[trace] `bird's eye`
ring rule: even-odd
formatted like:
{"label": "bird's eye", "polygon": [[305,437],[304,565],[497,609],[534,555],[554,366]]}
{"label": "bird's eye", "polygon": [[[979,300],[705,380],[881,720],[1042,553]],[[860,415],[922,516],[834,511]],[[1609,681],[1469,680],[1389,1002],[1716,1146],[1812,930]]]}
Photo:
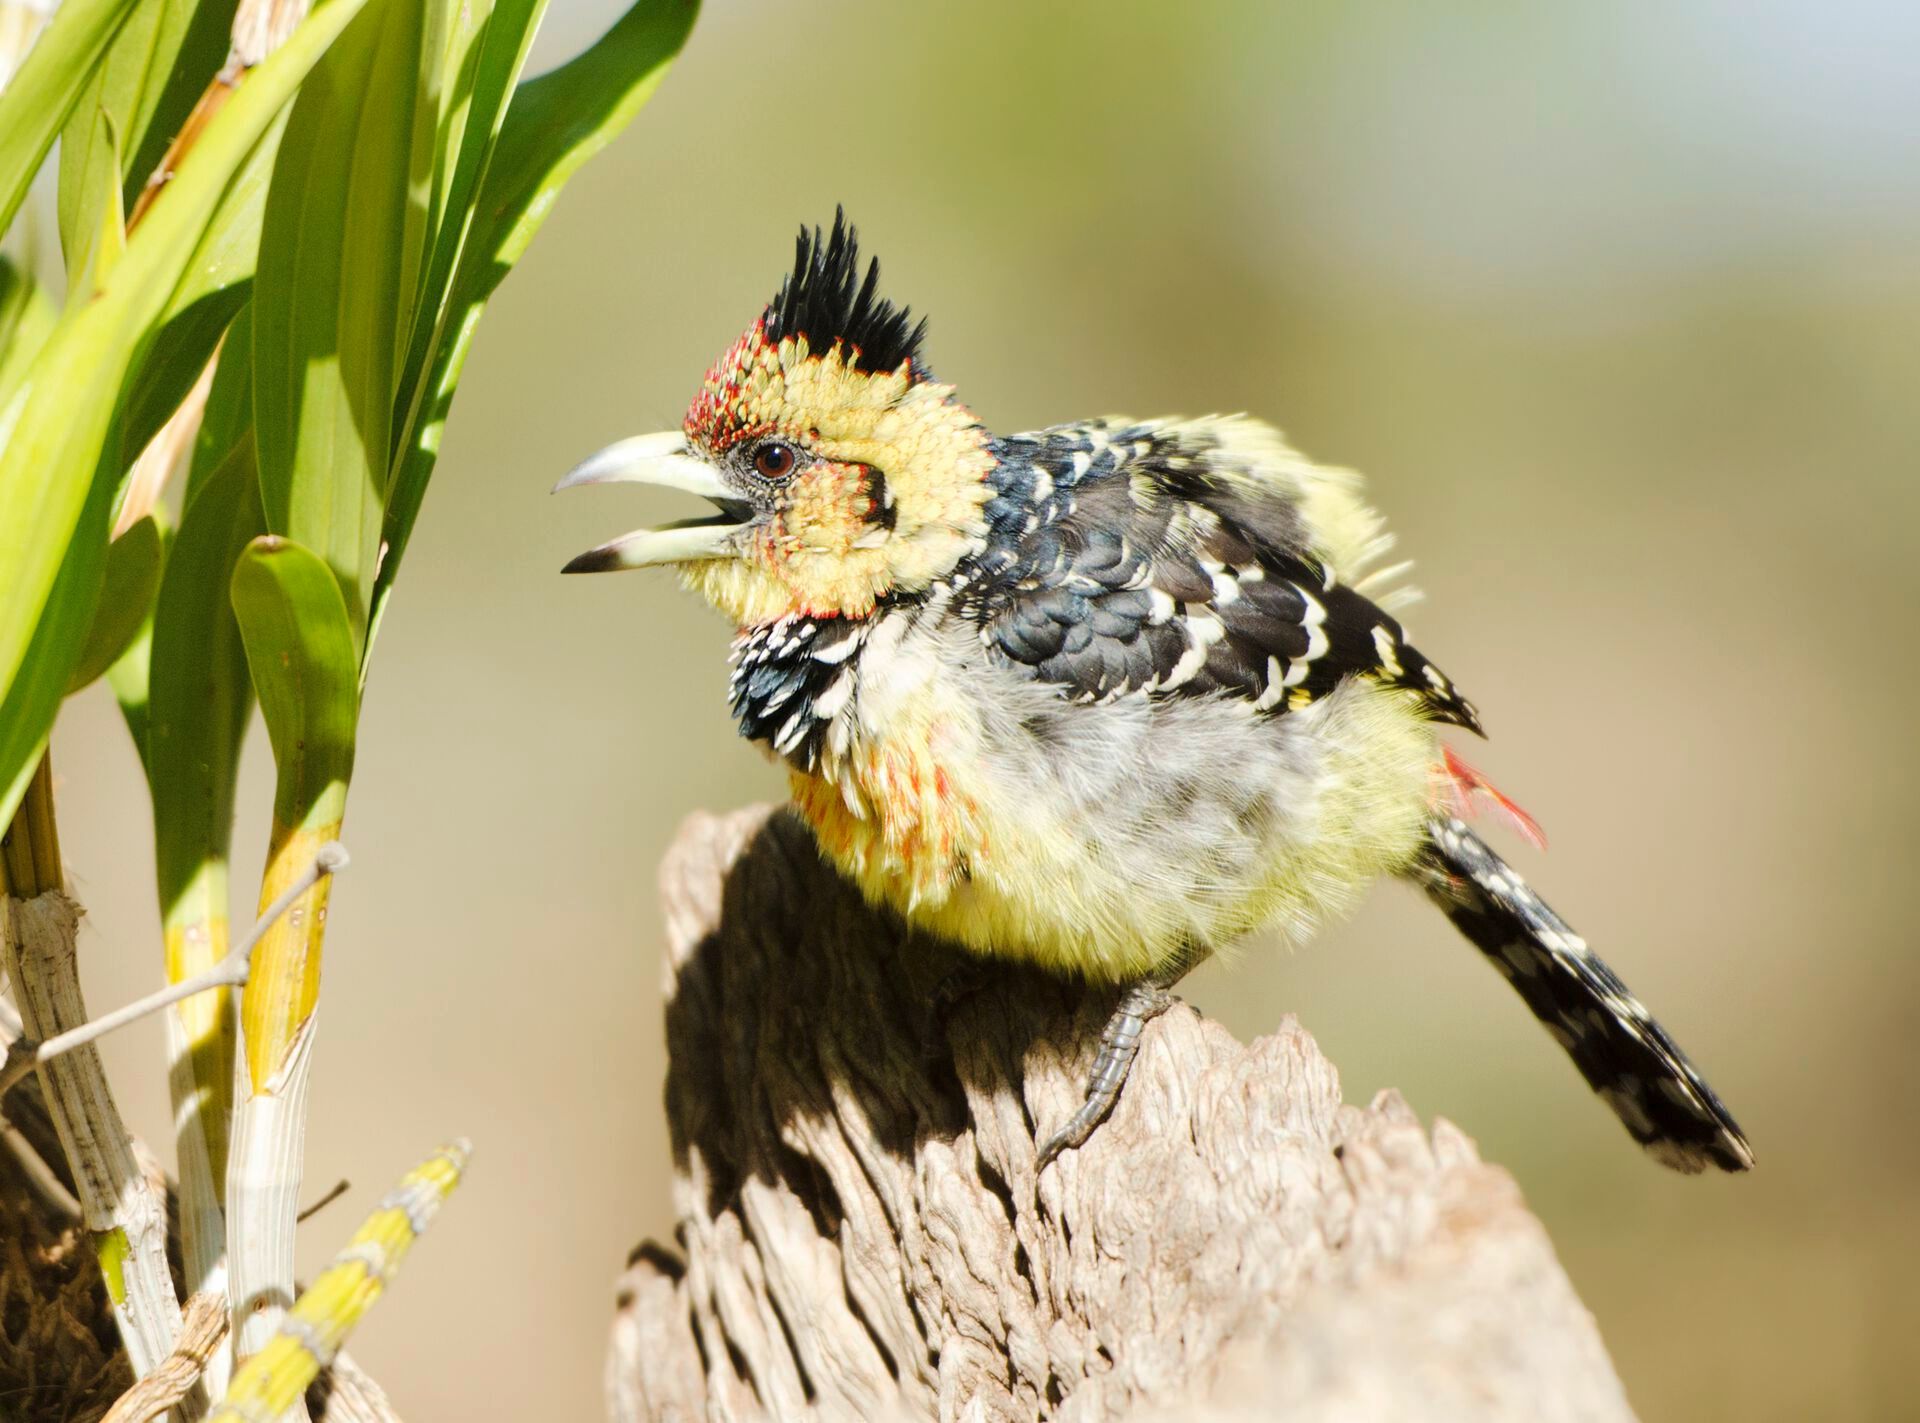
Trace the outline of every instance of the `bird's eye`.
{"label": "bird's eye", "polygon": [[754,455],[754,468],[762,477],[772,480],[784,479],[793,472],[798,463],[798,455],[793,446],[780,441],[771,441],[759,446]]}

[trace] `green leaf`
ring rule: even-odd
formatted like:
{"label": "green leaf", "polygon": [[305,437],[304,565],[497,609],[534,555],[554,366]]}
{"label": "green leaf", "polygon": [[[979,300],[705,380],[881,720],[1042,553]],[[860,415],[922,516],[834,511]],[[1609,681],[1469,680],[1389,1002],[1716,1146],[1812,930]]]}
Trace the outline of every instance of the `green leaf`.
{"label": "green leaf", "polygon": [[[196,435],[185,482],[184,506],[190,506],[200,488],[227,460],[243,441],[249,446],[249,467],[254,470],[257,502],[257,468],[252,455],[252,307],[244,304],[229,326],[220,347],[220,359]],[[256,532],[265,533],[264,522]]]}
{"label": "green leaf", "polygon": [[[153,589],[137,600],[144,608],[139,624],[103,673],[121,710],[145,769],[147,762],[147,719],[150,700],[150,659],[159,585],[171,547],[172,532],[161,508],[154,510],[109,547],[106,587],[101,598],[101,608],[112,605],[115,576],[115,549],[138,529],[139,524],[152,523],[159,543]],[[96,610],[96,629],[101,614]]]}
{"label": "green leaf", "polygon": [[0,254],[0,409],[4,407],[43,346],[57,319],[55,308],[31,274],[8,257]]}
{"label": "green leaf", "polygon": [[151,610],[119,658],[107,669],[105,676],[120,708],[132,739],[145,767],[148,725],[150,664],[153,622]]}
{"label": "green leaf", "polygon": [[[351,773],[358,708],[358,641],[348,607],[330,567],[315,553],[290,540],[271,535],[253,540],[240,556],[232,580],[233,605],[254,686],[273,747],[277,773],[273,831],[262,895],[273,895],[311,861],[313,850],[338,832]],[[242,1001],[242,1035],[254,1091],[271,1090],[269,1085],[317,1000],[325,886],[316,886],[310,914],[284,917],[262,938]]]}
{"label": "green leaf", "polygon": [[602,38],[568,63],[517,86],[479,199],[473,260],[463,265],[462,286],[465,295],[495,290],[549,216],[560,191],[582,165],[616,138],[650,99],[690,33],[699,10],[698,0],[638,0]]}
{"label": "green leaf", "polygon": [[224,331],[251,294],[262,213],[285,120],[284,114],[274,123],[230,186],[159,322],[159,329],[129,384],[124,415],[121,460],[129,465],[180,404],[220,342]]}
{"label": "green leaf", "polygon": [[[86,177],[97,185],[83,205],[93,229],[87,235],[63,242],[68,258],[67,291],[93,293],[104,286],[125,247],[126,229],[118,173],[119,143],[110,114],[96,110],[88,127],[94,134],[93,148],[105,154],[107,161]],[[78,115],[67,127],[70,134],[84,115]]]}
{"label": "green leaf", "polygon": [[[113,491],[110,481],[96,480],[85,486],[83,505],[74,522],[79,532],[65,552],[21,658],[17,672],[0,697],[0,824],[10,823],[41,758],[65,688],[66,679],[91,618],[101,581],[102,561]],[[16,611],[0,601],[0,617]]]}
{"label": "green leaf", "polygon": [[[396,442],[403,440],[423,395],[422,375],[444,336],[452,279],[474,218],[474,198],[489,163],[518,78],[546,5],[546,0],[502,0],[483,15],[484,27],[456,23],[450,42],[448,69],[456,76],[443,99],[442,129],[449,135],[437,180],[432,253],[422,288],[421,309],[400,381],[397,406],[408,418],[396,423]],[[400,468],[396,447],[394,469]]]}
{"label": "green leaf", "polygon": [[408,423],[384,519],[385,552],[374,594],[373,626],[376,632],[435,465],[449,408],[485,305],[544,223],[567,180],[623,130],[652,95],[689,34],[699,10],[698,0],[639,0],[600,40],[566,65],[517,86],[482,179],[442,319]]}
{"label": "green leaf", "polygon": [[344,785],[351,773],[358,704],[357,652],[348,611],[338,582],[319,555],[290,540],[271,534],[252,539],[239,555],[231,582],[232,602],[252,679],[280,773],[274,816],[282,825],[300,825],[306,820],[314,800],[336,781]]}
{"label": "green leaf", "polygon": [[69,694],[91,684],[119,659],[149,619],[160,584],[165,556],[163,535],[157,519],[151,513],[137,521],[108,546],[103,583],[84,646],[67,682]]}
{"label": "green leaf", "polygon": [[148,614],[123,652],[108,669],[108,684],[119,706],[135,751],[140,752],[140,768],[146,768],[146,713],[148,709],[148,681],[154,659],[154,613],[148,608]]}
{"label": "green leaf", "polygon": [[226,861],[232,829],[235,778],[253,695],[230,591],[240,555],[264,530],[251,442],[242,440],[189,498],[164,574],[156,607],[149,690],[148,766],[155,816],[157,874],[162,912],[171,922],[177,903],[208,858]]}
{"label": "green leaf", "polygon": [[[235,0],[144,0],[122,25],[103,62],[95,69],[62,133],[60,145],[58,219],[70,282],[86,269],[107,202],[129,209],[175,133],[225,58]],[[103,143],[102,118],[118,141]]]}
{"label": "green leaf", "polygon": [[419,310],[421,286],[430,249],[432,227],[438,216],[434,205],[440,189],[439,162],[451,138],[441,127],[443,104],[448,100],[450,42],[456,33],[469,28],[470,20],[456,12],[465,9],[484,10],[484,4],[466,0],[451,6],[448,0],[406,0],[405,8],[418,12],[408,23],[417,39],[414,66],[407,196],[399,239],[400,269],[394,327],[394,372],[404,359]]}
{"label": "green leaf", "polygon": [[39,168],[112,40],[134,8],[134,0],[65,0],[0,96],[0,233],[9,227]]}
{"label": "green leaf", "polygon": [[50,726],[88,626],[100,581],[110,504],[123,471],[117,458],[103,458],[126,376],[193,253],[229,181],[331,41],[357,12],[362,0],[329,0],[254,74],[212,122],[161,202],[130,241],[105,290],[65,313],[0,416],[0,583],[8,592],[0,607],[0,821],[11,816]]}
{"label": "green leaf", "polygon": [[[471,3],[457,8],[448,31],[440,100],[439,130],[443,138],[437,148],[430,224],[432,262],[423,273],[422,296],[427,302],[442,296],[454,253],[468,226],[472,195],[489,152],[546,0],[502,0],[498,3]],[[416,329],[414,348],[431,337],[431,325]]]}
{"label": "green leaf", "polygon": [[[228,877],[238,765],[254,698],[230,590],[240,553],[264,530],[251,440],[242,432],[223,460],[201,473],[190,489],[156,604],[149,661],[144,737],[129,712],[128,723],[142,744],[154,813],[156,880],[163,922],[167,975],[172,983],[208,967],[226,953],[229,936]],[[226,995],[203,995],[181,1006],[181,1024],[187,1038],[199,1121],[216,1183],[224,1181],[234,1070],[234,1005]],[[218,379],[208,415],[218,409]],[[244,319],[234,328],[244,343]]]}
{"label": "green leaf", "polygon": [[[98,232],[92,248],[92,266],[87,285],[96,292],[105,284],[124,252],[127,237],[126,214],[117,184],[108,187],[98,215]],[[111,118],[103,112],[98,117],[99,126],[108,131],[108,151],[117,158],[120,148],[117,135],[113,133]]]}
{"label": "green leaf", "polygon": [[136,104],[129,106],[129,118],[123,131],[124,201],[129,211],[227,60],[238,0],[169,0],[167,20],[158,28]]}
{"label": "green leaf", "polygon": [[315,72],[289,117],[262,220],[253,318],[254,404],[263,501],[269,529],[310,548],[324,559],[338,580],[354,625],[356,649],[363,641],[380,540],[400,342],[405,340],[424,225],[423,192],[412,183],[416,115],[432,126],[438,106],[421,107],[420,74],[425,0],[373,0]]}

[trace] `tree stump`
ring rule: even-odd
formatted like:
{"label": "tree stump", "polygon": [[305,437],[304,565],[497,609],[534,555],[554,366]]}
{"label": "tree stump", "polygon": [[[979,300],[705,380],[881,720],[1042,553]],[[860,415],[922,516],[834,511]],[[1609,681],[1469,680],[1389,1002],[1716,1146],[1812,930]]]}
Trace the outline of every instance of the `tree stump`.
{"label": "tree stump", "polygon": [[1428,1132],[1396,1092],[1359,1107],[1342,1103],[1336,1071],[1293,1019],[1248,1046],[1183,1005],[1155,1020],[1117,1110],[1088,1145],[1035,1176],[1035,1144],[1076,1105],[1113,994],[994,964],[943,1014],[929,1005],[962,956],[868,907],[819,858],[806,830],[785,811],[690,819],[662,867],[667,935],[667,1032],[678,1251],[642,1244],[622,1280],[607,1375],[615,1423],[649,1420],[1253,1420],[1622,1420],[1633,1416],[1598,1335],[1511,1177],[1444,1120]]}

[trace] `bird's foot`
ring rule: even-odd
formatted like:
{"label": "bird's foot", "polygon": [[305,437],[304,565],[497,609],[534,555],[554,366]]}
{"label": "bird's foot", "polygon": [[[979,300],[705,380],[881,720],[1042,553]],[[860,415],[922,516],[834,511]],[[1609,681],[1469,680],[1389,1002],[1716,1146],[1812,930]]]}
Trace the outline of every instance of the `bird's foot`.
{"label": "bird's foot", "polygon": [[1084,1101],[1064,1125],[1047,1140],[1037,1154],[1036,1171],[1044,1170],[1062,1151],[1082,1146],[1110,1113],[1135,1061],[1146,1024],[1169,1008],[1175,1000],[1170,983],[1151,978],[1128,986],[1105,1026]]}

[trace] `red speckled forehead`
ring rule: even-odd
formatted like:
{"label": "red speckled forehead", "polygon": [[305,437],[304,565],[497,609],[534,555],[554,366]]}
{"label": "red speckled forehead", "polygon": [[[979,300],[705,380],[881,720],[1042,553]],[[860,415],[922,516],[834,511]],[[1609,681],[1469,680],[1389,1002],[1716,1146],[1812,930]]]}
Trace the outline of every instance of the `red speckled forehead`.
{"label": "red speckled forehead", "polygon": [[765,396],[781,375],[783,348],[789,361],[794,357],[792,340],[776,343],[766,338],[764,317],[757,320],[710,368],[682,423],[692,444],[720,454],[742,439],[771,431],[778,422]]}

